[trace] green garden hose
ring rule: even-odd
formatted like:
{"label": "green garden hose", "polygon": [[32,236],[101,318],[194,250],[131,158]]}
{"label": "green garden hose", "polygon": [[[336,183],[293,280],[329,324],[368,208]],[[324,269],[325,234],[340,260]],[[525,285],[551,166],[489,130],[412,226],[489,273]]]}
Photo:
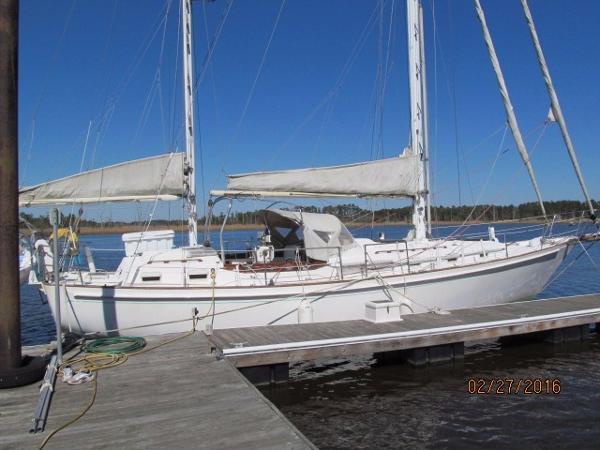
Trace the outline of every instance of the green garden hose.
{"label": "green garden hose", "polygon": [[97,353],[114,354],[131,353],[146,347],[146,340],[140,337],[120,336],[122,337],[112,337],[95,339],[85,344],[82,348],[83,351],[89,353]]}

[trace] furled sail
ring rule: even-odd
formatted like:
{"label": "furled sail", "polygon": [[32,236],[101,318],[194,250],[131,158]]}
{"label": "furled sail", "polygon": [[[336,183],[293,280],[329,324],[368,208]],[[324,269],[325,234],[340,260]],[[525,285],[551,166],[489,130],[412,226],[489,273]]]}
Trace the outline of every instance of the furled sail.
{"label": "furled sail", "polygon": [[85,203],[148,200],[160,199],[165,200],[171,200],[182,196],[184,192],[184,153],[173,153],[135,160],[89,171],[33,186],[20,189],[19,196],[19,206],[30,206],[52,204]]}
{"label": "furled sail", "polygon": [[299,196],[315,197],[322,196],[369,197],[377,196],[394,197],[413,197],[418,191],[418,157],[406,150],[401,156],[380,160],[338,166],[230,175],[226,191],[212,191],[213,195]]}

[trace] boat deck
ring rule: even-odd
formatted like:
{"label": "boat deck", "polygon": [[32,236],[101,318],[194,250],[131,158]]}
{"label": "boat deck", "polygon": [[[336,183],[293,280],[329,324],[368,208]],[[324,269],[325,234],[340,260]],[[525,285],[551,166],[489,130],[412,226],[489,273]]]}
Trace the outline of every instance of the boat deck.
{"label": "boat deck", "polygon": [[232,361],[235,366],[241,368],[271,365],[350,355],[422,348],[498,338],[582,326],[600,322],[600,294],[595,294],[552,299],[527,301],[484,307],[456,310],[446,314],[428,313],[405,315],[402,321],[375,323],[363,320],[216,330],[209,338],[214,351],[218,356]]}
{"label": "boat deck", "polygon": [[[208,344],[203,334],[198,332],[190,336],[148,352],[130,357],[123,365],[99,372],[97,394],[94,405],[81,419],[57,434],[48,442],[47,449],[113,448],[145,449],[192,448],[302,449],[315,448],[300,432],[227,361],[217,360],[208,353]],[[28,434],[38,397],[38,384],[14,389],[0,390],[0,449],[24,449],[37,448],[51,431],[78,415],[90,401],[92,394],[92,383],[73,386],[64,384],[58,378],[45,432],[37,434]],[[168,336],[146,338],[149,346],[164,341]],[[24,349],[28,354],[39,353],[39,349]]]}

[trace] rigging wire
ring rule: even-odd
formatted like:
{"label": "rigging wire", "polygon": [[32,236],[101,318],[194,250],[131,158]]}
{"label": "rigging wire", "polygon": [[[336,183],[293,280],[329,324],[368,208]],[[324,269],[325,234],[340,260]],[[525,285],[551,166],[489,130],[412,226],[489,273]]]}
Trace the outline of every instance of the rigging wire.
{"label": "rigging wire", "polygon": [[[82,173],[86,156],[90,133],[92,125],[92,121],[90,120],[87,131],[84,145],[80,164],[79,173]],[[69,217],[69,223],[68,225],[70,229],[73,224],[72,222],[73,218],[75,205],[74,201],[71,206],[71,211]]]}
{"label": "rigging wire", "polygon": [[[336,93],[327,104],[327,109],[325,110],[317,138],[315,142],[313,155],[317,155],[319,151],[323,136],[325,130],[331,121],[334,111],[335,111],[339,92]],[[372,113],[373,127],[374,130],[376,121],[376,103],[378,100],[377,94],[379,89],[378,84],[380,77],[376,76],[374,84],[368,103],[369,107],[363,128],[365,130],[371,118]],[[379,0],[379,1],[375,8],[374,13],[379,9],[379,20],[380,28],[382,28],[383,20],[383,13],[385,6],[386,0]],[[373,131],[372,130],[371,142],[371,159],[373,159]],[[358,141],[356,145],[360,145]]]}
{"label": "rigging wire", "polygon": [[[479,194],[476,201],[474,203],[473,207],[464,222],[468,222],[476,210],[490,180],[499,159],[504,152],[504,144],[506,136],[508,129],[508,124],[506,124],[498,150],[495,158],[484,183],[480,190]],[[460,227],[453,233],[459,234]]]}
{"label": "rigging wire", "polygon": [[[372,118],[373,124],[371,132],[371,151],[370,160],[374,159],[378,156],[373,156],[375,130],[377,122],[377,110],[380,99],[386,94],[382,92],[380,79],[384,78],[380,75],[381,68],[383,41],[380,35],[379,44],[380,54],[378,58],[378,62],[375,80],[371,94],[368,103],[369,106],[364,125],[362,126],[363,133]],[[338,97],[336,93],[328,104],[327,108],[324,114],[319,133],[314,148],[314,155],[318,154],[324,131],[331,121],[335,110]],[[379,22],[380,34],[382,34],[383,26],[383,15],[385,8],[386,0],[380,0],[376,7],[374,13],[379,7]],[[390,29],[392,26],[393,7],[396,0],[392,0],[392,9],[390,21]],[[387,55],[389,60],[390,44],[388,39],[388,51]],[[389,75],[386,64],[385,75]],[[361,145],[357,140],[357,147]]]}
{"label": "rigging wire", "polygon": [[593,241],[586,249],[580,241],[577,241],[582,245],[583,249],[577,256],[573,258],[569,264],[565,266],[562,270],[548,281],[544,286],[542,290],[543,291],[566,272],[570,268],[571,268],[579,258],[585,254],[589,255],[588,250],[599,241]]}
{"label": "rigging wire", "polygon": [[[109,89],[115,68],[115,64],[107,64],[109,51],[113,37],[115,20],[117,11],[118,1],[114,0],[109,24],[101,59],[101,67],[110,67],[104,77],[105,81],[102,98],[101,105],[95,106],[94,111],[106,111],[108,100]],[[98,113],[96,118],[92,117],[91,121],[99,126],[102,126],[102,117],[106,114],[102,113]],[[97,95],[101,95],[101,88],[98,83],[98,88]],[[94,165],[89,162],[87,168],[89,169]]]}
{"label": "rigging wire", "polygon": [[171,101],[169,115],[169,124],[170,128],[169,133],[169,142],[172,149],[176,149],[175,132],[176,127],[175,122],[176,112],[176,100],[178,97],[175,93],[177,89],[177,85],[179,66],[179,58],[181,46],[181,3],[179,3],[177,26],[177,32],[176,47],[174,65],[174,73],[171,94]]}
{"label": "rigging wire", "polygon": [[429,148],[430,159],[429,163],[433,168],[430,172],[430,183],[432,191],[430,195],[431,208],[434,212],[435,222],[438,222],[438,210],[435,206],[437,199],[436,191],[437,187],[437,150],[439,142],[438,113],[438,64],[437,53],[438,49],[437,42],[437,24],[435,10],[435,0],[431,0],[431,11],[432,17],[433,39],[434,43],[433,48],[433,58],[434,62],[433,66],[434,76],[434,100],[433,131],[433,138],[429,141],[434,143]]}
{"label": "rigging wire", "polygon": [[[500,196],[505,196],[512,189],[508,188],[498,195],[479,215],[475,220],[476,221],[485,215],[493,205],[493,204],[498,202]],[[537,149],[542,137],[544,134],[548,126],[548,122],[545,122],[543,126],[542,130],[530,152],[531,158],[532,159],[534,154]],[[466,230],[474,224],[467,224],[467,219],[458,227],[456,231],[450,235],[453,236],[459,234],[459,230],[463,229]],[[508,182],[508,186],[511,186],[514,190],[514,181],[518,173],[515,172],[511,178]]]}
{"label": "rigging wire", "polygon": [[229,0],[225,7],[218,25],[211,41],[204,59],[200,67],[200,71],[197,73],[193,91],[193,95],[196,95],[199,88],[203,80],[209,63],[211,62],[214,51],[221,35],[223,29],[235,0]]}
{"label": "rigging wire", "polygon": [[50,61],[49,66],[46,72],[41,91],[33,110],[30,129],[30,142],[26,157],[26,161],[24,166],[22,179],[26,181],[28,172],[29,166],[31,160],[35,126],[35,122],[44,99],[48,91],[49,84],[53,70],[57,63],[73,14],[77,1],[78,0],[72,0],[70,7],[65,18],[65,22],[60,36],[58,42],[54,48]]}
{"label": "rigging wire", "polygon": [[374,82],[371,92],[367,106],[368,104],[367,112],[364,119],[363,123],[361,127],[360,138],[356,142],[354,147],[355,151],[360,148],[367,145],[363,143],[363,139],[366,140],[365,136],[367,135],[367,130],[368,126],[371,122],[371,120],[375,121],[375,102],[376,90],[377,86]]}
{"label": "rigging wire", "polygon": [[249,106],[254,94],[256,86],[261,74],[274,36],[284,9],[286,5],[287,0],[282,0],[281,5],[279,9],[266,45],[254,79],[247,97],[239,119],[232,137],[230,146],[233,146],[239,134]]}
{"label": "rigging wire", "polygon": [[[461,179],[462,181],[461,166],[461,161],[459,140],[458,125],[457,103],[456,96],[456,69],[453,61],[450,69],[449,86],[451,90],[450,95],[452,106],[452,110],[455,141],[456,162],[458,195],[458,204],[462,206]],[[453,17],[452,0],[448,0],[450,32],[451,42],[451,46],[455,57],[454,21]]]}
{"label": "rigging wire", "polygon": [[[468,150],[462,153],[463,160],[470,156],[479,149],[485,144],[493,138],[501,133],[505,128],[505,121],[501,126],[491,133],[483,138],[476,144]],[[436,170],[435,175],[438,176],[451,169],[451,165],[448,165]],[[435,193],[437,193],[448,188],[453,184],[448,183],[436,189]]]}
{"label": "rigging wire", "polygon": [[380,135],[379,139],[380,151],[378,157],[383,158],[384,156],[383,131],[385,101],[388,83],[392,70],[394,61],[391,58],[394,40],[393,39],[395,27],[393,27],[395,14],[395,0],[392,0],[391,6],[388,33],[386,57],[383,74],[382,98],[379,122],[379,131]]}
{"label": "rigging wire", "polygon": [[[439,51],[439,58],[444,71],[449,75],[446,80],[446,87],[453,109],[453,121],[455,141],[456,161],[458,197],[459,204],[462,204],[462,191],[461,182],[462,178],[461,163],[464,163],[464,156],[460,150],[457,104],[456,93],[455,70],[455,65],[449,66],[444,55],[442,44],[439,34],[437,32],[433,34],[437,45],[434,45],[437,58],[437,51]],[[452,40],[452,48],[454,48],[454,24],[453,17],[452,0],[448,0],[449,18],[451,31],[450,36]],[[472,201],[474,198],[472,187],[470,180],[469,171],[467,171],[466,176],[470,190]],[[436,1],[432,0],[432,5]]]}
{"label": "rigging wire", "polygon": [[165,149],[167,146],[165,128],[164,110],[162,96],[162,89],[161,72],[164,52],[166,33],[169,15],[172,3],[172,0],[169,0],[166,5],[163,18],[158,28],[162,28],[162,37],[160,45],[160,49],[154,77],[150,86],[142,112],[135,132],[131,142],[132,147],[145,128],[156,100],[158,98],[160,110],[160,116],[162,128],[163,142]]}
{"label": "rigging wire", "polygon": [[375,111],[375,118],[372,129],[371,150],[371,159],[376,159],[379,148],[381,133],[379,126],[379,120],[381,113],[382,91],[383,81],[382,83],[383,59],[383,32],[384,4],[383,0],[379,0],[379,7],[378,33],[377,52],[376,79],[377,93]]}
{"label": "rigging wire", "polygon": [[272,164],[276,159],[289,145],[295,138],[300,131],[305,127],[328,102],[336,98],[337,95],[358,56],[366,43],[377,16],[378,5],[377,4],[369,17],[365,26],[361,32],[344,65],[332,87],[304,119],[299,124],[292,132],[286,141],[274,151],[268,164]]}
{"label": "rigging wire", "polygon": [[117,105],[119,101],[149,49],[152,43],[163,25],[165,18],[165,12],[168,6],[166,3],[153,23],[148,34],[143,40],[125,73],[114,89],[115,95],[107,99],[101,115],[101,120],[95,122],[99,123],[96,135],[96,140],[94,146],[90,163],[90,167],[94,167],[97,150],[101,145],[105,134],[113,118]]}
{"label": "rigging wire", "polygon": [[[199,70],[195,70],[196,74],[196,78],[193,83],[192,96],[196,96],[200,86],[204,78],[206,72],[211,62],[217,44],[234,2],[234,0],[229,0],[224,9],[221,15],[220,21],[208,46],[207,52]],[[198,137],[198,145],[199,151],[196,155],[200,163],[201,195],[204,200],[206,197],[206,191],[205,182],[202,133],[199,123],[195,131]],[[200,114],[199,109],[199,102],[195,102],[196,120],[199,121]],[[180,127],[176,140],[183,135],[184,127]],[[206,214],[206,206],[204,201],[202,201],[204,214]],[[196,62],[194,59],[194,65],[196,68]]]}
{"label": "rigging wire", "polygon": [[[210,71],[211,84],[213,100],[213,104],[215,111],[215,120],[217,121],[220,115],[218,106],[216,84],[216,79],[214,69],[214,65],[212,61],[210,61],[208,67]],[[207,48],[210,44],[210,39],[208,23],[208,17],[206,7],[206,2],[202,2],[203,18],[206,44]],[[220,147],[223,148],[222,141]],[[198,115],[199,117],[199,110]]]}
{"label": "rigging wire", "polygon": [[156,72],[147,95],[139,120],[133,136],[130,142],[130,147],[134,147],[136,143],[147,123],[149,117],[157,95],[158,78],[158,74]]}
{"label": "rigging wire", "polygon": [[[491,139],[502,132],[505,128],[505,121],[503,125],[485,137],[483,139],[468,150],[462,153],[462,161],[464,161]],[[540,130],[543,135],[548,124],[545,121],[528,132],[524,137],[529,137]],[[447,183],[441,186],[438,186],[433,194],[449,189],[452,185],[452,183]],[[448,165],[436,170],[435,175],[437,176],[452,168]],[[541,138],[541,134],[537,136],[535,146],[538,145]],[[483,166],[483,163],[475,167],[479,168]],[[508,152],[511,148],[507,148],[504,152]]]}
{"label": "rigging wire", "polygon": [[[194,116],[194,120],[197,125],[195,132],[197,136],[192,136],[197,144],[196,156],[199,163],[196,168],[200,173],[200,193],[203,215],[206,216],[206,184],[204,158],[205,149],[203,135],[200,125],[200,119],[202,116],[200,110],[200,102],[193,102],[195,112]],[[208,26],[205,2],[202,2],[205,30],[205,34],[207,42],[207,49],[210,44],[208,36]],[[216,107],[216,95],[214,79],[214,73],[211,69],[212,78],[213,96],[215,100],[215,109]],[[194,73],[198,73],[198,63],[197,58],[193,58],[193,69]],[[193,42],[198,42],[199,40],[195,38],[198,32],[197,26],[192,29],[193,34],[192,38]],[[185,202],[183,202],[182,217],[185,218]],[[206,66],[212,68],[212,60],[209,60]],[[192,51],[196,54],[196,47],[194,44]],[[179,129],[181,131],[185,130],[185,126]],[[191,89],[195,92],[193,85]],[[195,201],[197,206],[197,196]],[[181,123],[185,123],[184,119]]]}
{"label": "rigging wire", "polygon": [[166,133],[166,126],[163,97],[162,90],[162,75],[161,77],[165,42],[169,12],[172,4],[172,0],[168,0],[167,9],[165,16],[165,19],[161,43],[157,70],[158,76],[158,93],[160,109],[160,115],[164,150],[168,150],[168,143]]}

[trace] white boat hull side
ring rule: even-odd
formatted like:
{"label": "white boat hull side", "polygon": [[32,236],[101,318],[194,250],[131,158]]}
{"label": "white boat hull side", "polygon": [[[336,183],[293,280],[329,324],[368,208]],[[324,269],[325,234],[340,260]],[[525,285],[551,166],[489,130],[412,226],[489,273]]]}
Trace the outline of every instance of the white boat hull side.
{"label": "white boat hull side", "polygon": [[[241,287],[215,288],[214,329],[298,323],[297,308],[304,297],[311,301],[314,322],[322,322],[365,319],[365,302],[392,298],[403,301],[402,294],[413,301],[411,311],[422,312],[432,308],[448,310],[499,304],[532,297],[541,291],[566,255],[569,246],[561,245],[523,256],[472,265],[412,274],[404,276],[398,275],[357,280],[287,286]],[[192,328],[192,312],[196,307],[202,317],[211,312],[212,288],[148,288],[106,287],[73,285],[62,287],[61,304],[62,325],[66,329],[86,333],[120,329],[122,334],[151,335],[187,331]],[[45,284],[42,288],[54,313],[54,286]],[[210,315],[200,321],[198,328],[202,329],[213,320]],[[176,323],[159,324],[170,321],[181,321]]]}

